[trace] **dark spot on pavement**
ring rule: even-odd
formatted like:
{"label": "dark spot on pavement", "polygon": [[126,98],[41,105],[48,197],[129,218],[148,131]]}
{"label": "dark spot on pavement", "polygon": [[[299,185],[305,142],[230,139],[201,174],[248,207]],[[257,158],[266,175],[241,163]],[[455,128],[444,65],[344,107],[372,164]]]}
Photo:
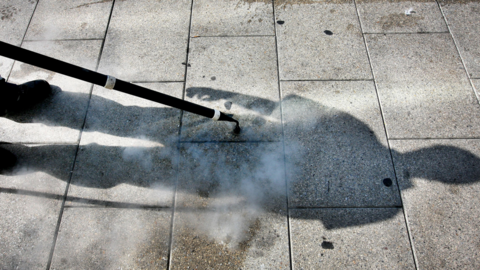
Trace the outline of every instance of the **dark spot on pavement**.
{"label": "dark spot on pavement", "polygon": [[329,30],[325,30],[324,33],[327,35],[333,35],[333,32]]}
{"label": "dark spot on pavement", "polygon": [[13,19],[14,15],[18,13],[21,10],[11,6],[5,6],[7,7],[2,7],[0,10],[0,16],[1,20],[4,20]]}
{"label": "dark spot on pavement", "polygon": [[216,79],[215,75],[214,77],[213,75],[211,78],[212,81],[215,81]]}
{"label": "dark spot on pavement", "polygon": [[325,241],[323,241],[321,245],[323,249],[334,249],[334,247],[333,242]]}
{"label": "dark spot on pavement", "polygon": [[386,178],[383,180],[383,184],[388,187],[390,187],[393,183],[393,182],[390,178]]}
{"label": "dark spot on pavement", "polygon": [[281,25],[285,23],[283,20],[279,20],[278,19],[277,24]]}

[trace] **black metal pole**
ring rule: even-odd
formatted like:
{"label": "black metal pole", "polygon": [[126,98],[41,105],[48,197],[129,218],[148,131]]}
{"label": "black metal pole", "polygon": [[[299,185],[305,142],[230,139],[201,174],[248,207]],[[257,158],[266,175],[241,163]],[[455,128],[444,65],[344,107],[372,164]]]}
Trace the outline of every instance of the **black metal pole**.
{"label": "black metal pole", "polygon": [[240,131],[239,122],[231,117],[217,110],[212,109],[193,103],[167,95],[127,82],[93,71],[83,68],[40,54],[6,43],[0,41],[0,55],[9,58],[25,63],[55,72],[101,86],[160,103],[219,121],[227,121],[236,123],[234,133],[238,134]]}

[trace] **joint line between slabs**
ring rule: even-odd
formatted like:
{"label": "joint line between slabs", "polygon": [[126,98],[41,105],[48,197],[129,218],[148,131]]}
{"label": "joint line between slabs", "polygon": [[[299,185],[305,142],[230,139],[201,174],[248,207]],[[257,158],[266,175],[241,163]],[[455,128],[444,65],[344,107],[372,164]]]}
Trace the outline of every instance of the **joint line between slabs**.
{"label": "joint line between slabs", "polygon": [[251,38],[258,37],[275,37],[275,35],[220,35],[218,36],[192,36],[189,38],[195,38],[193,39],[200,38],[238,38],[236,37],[243,38],[248,38],[253,37]]}
{"label": "joint line between slabs", "polygon": [[[69,188],[73,177],[73,173],[78,155],[80,147],[80,143],[85,126],[86,122],[94,86],[92,83],[89,93],[89,97],[85,114],[83,121],[82,127],[79,133],[77,146],[73,160],[73,162],[65,190],[64,195],[59,214],[56,227],[55,229],[53,242],[49,256],[46,269],[50,269],[52,263],[55,250],[60,227],[62,220]],[[104,36],[97,59],[97,63],[95,69],[97,71],[100,63],[101,57],[103,53],[105,43],[115,4],[115,0],[113,0],[108,20],[106,27]]]}
{"label": "joint line between slabs", "polygon": [[456,137],[454,138],[388,138],[389,141],[414,141],[416,140],[421,141],[425,141],[444,140],[479,140],[480,138],[480,137]]}
{"label": "joint line between slabs", "polygon": [[480,94],[478,93],[477,92],[475,87],[470,76],[470,74],[466,65],[463,57],[461,53],[460,52],[459,47],[455,38],[448,23],[447,17],[446,16],[439,2],[436,0],[437,5],[440,10],[446,26],[448,30],[449,35],[453,42],[458,55],[460,58],[463,67],[467,78],[470,84],[471,88],[474,93],[474,94],[477,99],[477,104],[480,104]]}
{"label": "joint line between slabs", "polygon": [[34,39],[28,40],[30,39],[23,40],[26,42],[40,42],[57,41],[100,41],[105,39],[99,38],[73,38],[71,39]]}
{"label": "joint line between slabs", "polygon": [[362,31],[362,34],[367,35],[419,35],[438,34],[447,34],[450,32],[446,31],[441,31],[437,32],[388,32],[384,33],[380,32],[367,32],[363,33]]}
{"label": "joint line between slabs", "polygon": [[275,143],[279,143],[282,141],[179,141],[179,144],[220,144],[239,143],[243,143],[247,144],[249,143],[254,144],[267,143],[271,143],[271,144]]}
{"label": "joint line between slabs", "polygon": [[[180,162],[178,161],[180,158],[180,140],[184,114],[184,110],[181,110],[180,113],[176,146],[177,144],[175,155],[179,155],[176,159],[177,161],[175,165],[176,176],[175,181],[172,206],[171,216],[170,233],[169,237],[168,258],[167,262],[166,269],[172,269],[173,253],[173,241],[175,225],[175,216],[177,200],[177,190],[179,178],[179,174]],[[190,5],[190,11],[188,31],[187,38],[187,44],[185,52],[186,54],[185,60],[184,81],[183,79],[182,99],[185,100],[187,78],[188,72],[188,68],[190,48],[191,35],[193,12],[193,0],[191,0]]]}
{"label": "joint line between slabs", "polygon": [[281,79],[280,82],[370,82],[374,81],[374,79]]}
{"label": "joint line between slabs", "polygon": [[128,83],[135,83],[133,84],[140,83],[184,83],[184,81],[131,81]]}
{"label": "joint line between slabs", "polygon": [[402,206],[317,206],[307,207],[298,206],[296,207],[292,207],[288,209],[291,210],[307,210],[326,209],[401,209],[404,207]]}
{"label": "joint line between slabs", "polygon": [[357,0],[353,0],[358,21],[362,35],[363,40],[373,80],[375,91],[377,97],[378,107],[382,119],[382,123],[384,128],[384,135],[386,139],[390,157],[391,164],[396,182],[397,186],[398,194],[402,208],[407,234],[412,252],[412,255],[415,269],[418,269],[418,262],[412,235],[409,225],[406,210],[403,206],[404,206],[400,185],[398,179],[394,161],[392,149],[390,144],[388,131],[383,110],[377,83],[375,79],[376,78],[369,49],[366,40],[366,35],[364,33],[359,10],[357,4]]}
{"label": "joint line between slabs", "polygon": [[283,95],[281,87],[280,72],[278,41],[277,32],[276,16],[275,7],[275,0],[272,0],[272,7],[274,31],[275,50],[276,56],[277,82],[278,92],[280,103],[279,102],[280,113],[280,117],[282,129],[282,141],[281,139],[283,150],[283,165],[285,184],[285,196],[286,208],[287,227],[288,243],[289,259],[289,263],[290,269],[294,270],[293,246],[292,248],[293,243],[292,238],[291,225],[289,205],[289,183],[287,174],[286,170],[285,139],[285,131],[284,127],[283,114],[282,97]]}
{"label": "joint line between slabs", "polygon": [[[191,0],[189,23],[187,37],[187,44],[185,52],[186,54],[185,59],[184,78],[183,82],[182,95],[181,100],[185,100],[188,70],[190,49],[191,35],[192,24],[193,12],[193,0]],[[178,133],[177,131],[178,138],[177,143],[180,143],[181,134],[183,123],[184,111],[182,110],[181,109],[180,114],[178,129]],[[170,257],[169,259],[167,269],[171,268],[170,267]]]}
{"label": "joint line between slabs", "polygon": [[[19,47],[21,47],[23,44],[25,40],[26,35],[29,29],[30,25],[32,21],[39,3],[39,1],[36,1],[36,3],[31,15],[24,34],[20,43]],[[8,82],[9,79],[14,66],[17,61],[15,60],[14,59],[13,63],[10,68],[8,72],[8,76],[4,77],[6,82]]]}
{"label": "joint line between slabs", "polygon": [[75,168],[76,161],[80,147],[78,144],[77,146],[71,166],[71,169],[69,173],[68,181],[67,181],[60,209],[58,216],[57,222],[54,233],[52,246],[50,251],[46,269],[50,269],[53,261],[53,258],[57,242],[59,231],[61,224],[65,207],[68,192],[73,175],[73,172]]}

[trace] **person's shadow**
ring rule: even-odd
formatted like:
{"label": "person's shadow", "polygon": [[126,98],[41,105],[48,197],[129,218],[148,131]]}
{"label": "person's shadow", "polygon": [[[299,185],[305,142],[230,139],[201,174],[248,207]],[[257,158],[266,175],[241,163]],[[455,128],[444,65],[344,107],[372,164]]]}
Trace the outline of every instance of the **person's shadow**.
{"label": "person's shadow", "polygon": [[[84,132],[96,132],[126,138],[142,138],[146,140],[160,142],[165,142],[165,134],[175,134],[174,130],[178,131],[178,127],[180,116],[180,110],[168,107],[159,107],[125,106],[119,103],[99,95],[84,93],[79,93],[66,91],[62,91],[59,87],[52,85],[54,94],[45,100],[29,109],[19,112],[9,114],[5,117],[18,123],[41,123],[48,126],[56,126],[67,127],[74,130],[80,130],[85,121]],[[88,115],[85,120],[85,115],[88,107]]]}
{"label": "person's shadow", "polygon": [[[457,147],[442,145],[435,145],[403,153],[389,149],[377,139],[377,135],[366,124],[349,114],[296,95],[289,95],[282,99],[285,134],[285,160],[282,147],[270,147],[271,143],[233,144],[183,143],[178,147],[178,124],[180,120],[180,111],[174,108],[125,106],[113,101],[97,96],[92,96],[85,131],[103,133],[120,137],[140,138],[136,134],[141,134],[144,139],[164,144],[156,147],[122,147],[94,144],[82,145],[78,153],[76,169],[88,171],[74,176],[71,184],[100,189],[107,189],[123,184],[150,188],[159,185],[177,187],[177,191],[204,198],[222,195],[243,196],[250,201],[276,212],[285,202],[285,182],[283,170],[287,170],[286,176],[288,184],[289,206],[297,208],[320,207],[390,207],[389,211],[367,217],[357,218],[347,213],[343,216],[325,214],[321,219],[327,229],[377,222],[391,218],[400,211],[401,201],[398,189],[407,189],[413,186],[411,179],[418,178],[441,182],[448,185],[467,185],[480,181],[480,158],[470,152]],[[3,144],[2,147],[14,153],[18,159],[17,165],[6,174],[15,174],[42,171],[68,182],[69,174],[57,167],[58,160],[72,158],[64,153],[72,145],[51,145],[29,146]],[[11,120],[21,123],[28,123],[35,119],[49,124],[80,128],[76,122],[70,120],[67,112],[62,115],[47,112],[49,106],[59,106],[68,101],[73,109],[89,101],[90,95],[61,92],[58,102],[41,104],[27,112],[6,116]],[[226,100],[225,107],[231,106],[228,100],[236,100],[235,105],[268,116],[280,109],[280,103],[236,93],[208,88],[189,88],[186,93],[187,97],[205,100]],[[57,197],[53,195],[1,187],[0,192],[21,193],[36,196]],[[124,203],[93,201],[85,202],[122,207],[136,207]],[[167,166],[179,170],[178,184],[174,184],[177,174],[163,171]],[[309,113],[289,118],[284,116],[297,111]],[[401,165],[403,169],[394,173],[392,157],[396,165]],[[158,130],[163,127],[168,130],[161,133],[174,135],[158,136]],[[81,158],[84,150],[96,158]],[[157,166],[158,162],[168,163],[166,167]],[[156,207],[142,204],[137,207]],[[242,105],[241,99],[250,101]],[[301,218],[311,218],[307,215]]]}
{"label": "person's shadow", "polygon": [[[371,223],[391,218],[399,212],[402,205],[398,189],[404,190],[412,187],[412,179],[417,178],[441,182],[448,185],[462,185],[475,183],[480,180],[480,158],[468,151],[455,146],[438,144],[425,147],[418,147],[411,151],[401,152],[388,148],[385,143],[380,143],[379,138],[385,134],[376,134],[364,123],[352,115],[334,108],[330,108],[309,99],[294,94],[283,97],[282,101],[285,141],[285,156],[288,182],[289,206],[298,209],[312,207],[393,207],[387,211],[360,217],[348,212],[335,211],[323,213],[322,221],[327,229]],[[245,95],[206,88],[189,88],[186,93],[187,97],[213,101],[221,99],[226,100],[238,98]],[[280,103],[248,96],[243,98],[262,105],[261,113],[267,115],[273,114],[278,108]],[[246,103],[246,108],[255,110],[256,106]],[[301,214],[298,218],[319,218]]]}

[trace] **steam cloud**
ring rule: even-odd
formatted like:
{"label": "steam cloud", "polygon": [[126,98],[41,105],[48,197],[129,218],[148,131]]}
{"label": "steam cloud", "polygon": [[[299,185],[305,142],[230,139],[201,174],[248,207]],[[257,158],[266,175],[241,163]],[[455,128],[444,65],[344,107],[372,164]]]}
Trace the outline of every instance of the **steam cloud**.
{"label": "steam cloud", "polygon": [[250,227],[267,211],[282,211],[286,205],[286,188],[284,168],[283,143],[215,143],[195,144],[184,144],[182,149],[183,163],[181,163],[181,170],[178,188],[179,192],[177,210],[184,213],[187,218],[186,224],[197,233],[206,235],[217,242],[234,249],[247,238]]}

